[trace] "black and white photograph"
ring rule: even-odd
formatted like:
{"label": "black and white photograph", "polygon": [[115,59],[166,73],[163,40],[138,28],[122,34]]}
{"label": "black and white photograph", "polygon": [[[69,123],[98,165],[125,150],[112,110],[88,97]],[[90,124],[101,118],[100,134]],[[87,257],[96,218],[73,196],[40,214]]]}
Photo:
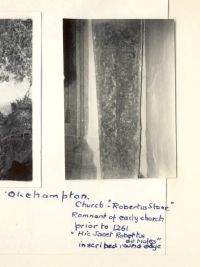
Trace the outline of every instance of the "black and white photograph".
{"label": "black and white photograph", "polygon": [[65,178],[70,180],[83,179],[122,179],[131,178],[135,179],[150,178],[176,178],[176,102],[175,69],[175,21],[170,19],[96,19],[92,20],[76,19],[63,19],[64,96],[65,154]]}
{"label": "black and white photograph", "polygon": [[[34,42],[36,41],[34,36],[35,32],[35,21],[34,17],[26,17],[14,18],[0,18],[0,140],[0,181],[33,181],[33,131],[38,131],[40,124],[35,128],[33,125],[33,103],[35,103],[35,95],[38,99],[40,88],[36,88],[38,93],[34,92],[37,84],[36,79],[38,79],[34,73],[35,64],[35,60],[33,56],[33,49],[35,46]],[[41,69],[39,65],[37,69]],[[40,158],[39,153],[37,158]]]}

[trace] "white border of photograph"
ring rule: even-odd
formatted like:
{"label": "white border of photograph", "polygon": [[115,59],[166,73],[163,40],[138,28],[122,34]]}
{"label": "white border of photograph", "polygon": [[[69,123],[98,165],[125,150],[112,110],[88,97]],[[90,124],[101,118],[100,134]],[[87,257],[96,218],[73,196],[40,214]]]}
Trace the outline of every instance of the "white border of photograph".
{"label": "white border of photograph", "polygon": [[7,180],[0,181],[0,187],[40,187],[42,183],[42,176],[41,159],[42,159],[41,155],[42,139],[41,141],[42,127],[42,109],[41,104],[42,100],[41,79],[41,69],[42,71],[41,64],[41,12],[25,13],[19,13],[11,12],[9,13],[0,13],[0,19],[32,19],[33,23],[32,49],[32,110],[32,119],[33,117],[32,126],[32,159],[33,163],[32,172],[32,180],[27,182],[21,181],[5,181]]}

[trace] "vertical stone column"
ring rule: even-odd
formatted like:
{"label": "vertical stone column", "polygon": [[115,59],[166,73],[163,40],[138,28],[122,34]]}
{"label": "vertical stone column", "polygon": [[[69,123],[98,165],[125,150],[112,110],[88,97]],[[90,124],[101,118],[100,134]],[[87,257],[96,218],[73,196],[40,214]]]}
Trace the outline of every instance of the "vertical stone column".
{"label": "vertical stone column", "polygon": [[93,162],[93,152],[87,142],[86,138],[88,126],[88,74],[88,21],[84,20],[65,19],[63,26],[64,61],[65,93],[65,167],[66,179],[92,179],[96,178],[96,168]]}
{"label": "vertical stone column", "polygon": [[140,154],[141,122],[140,123],[141,105],[141,62],[142,32],[141,21],[137,20],[93,20],[92,24],[93,28],[93,33],[95,60],[98,105],[100,144],[100,156],[101,172],[102,178],[135,178],[139,176]]}
{"label": "vertical stone column", "polygon": [[[71,20],[65,19],[63,22],[63,34],[64,56],[64,96],[65,118],[65,170],[67,179],[71,179],[73,175],[73,171],[75,164],[75,149],[78,145],[78,137],[80,130],[77,129],[77,124],[79,113],[77,112],[78,108],[77,97],[78,99],[77,84],[77,67],[76,60],[77,56],[76,45],[77,40],[76,31],[77,26],[76,20],[70,19]],[[78,169],[76,176],[79,177]]]}

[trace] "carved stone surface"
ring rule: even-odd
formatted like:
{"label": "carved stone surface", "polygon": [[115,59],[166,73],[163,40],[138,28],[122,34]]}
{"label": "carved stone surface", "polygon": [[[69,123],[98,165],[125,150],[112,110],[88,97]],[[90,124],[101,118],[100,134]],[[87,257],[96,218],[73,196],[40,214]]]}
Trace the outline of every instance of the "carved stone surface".
{"label": "carved stone surface", "polygon": [[141,46],[141,25],[139,20],[96,20],[92,21],[93,33],[95,61],[97,85],[98,111],[99,117],[100,153],[101,174],[103,178],[129,178],[138,177],[139,173],[140,155],[140,140],[141,126],[140,119],[141,107],[140,103],[141,91]]}

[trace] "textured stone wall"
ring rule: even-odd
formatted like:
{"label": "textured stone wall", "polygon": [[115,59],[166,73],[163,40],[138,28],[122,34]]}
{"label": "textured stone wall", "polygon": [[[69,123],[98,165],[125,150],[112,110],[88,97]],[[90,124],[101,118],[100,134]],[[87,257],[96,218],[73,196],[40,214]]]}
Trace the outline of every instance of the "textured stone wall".
{"label": "textured stone wall", "polygon": [[98,102],[99,124],[100,146],[100,161],[102,178],[123,178],[138,177],[139,173],[140,143],[140,135],[141,131],[140,114],[141,80],[141,22],[137,20],[95,20],[92,23],[94,46]]}

